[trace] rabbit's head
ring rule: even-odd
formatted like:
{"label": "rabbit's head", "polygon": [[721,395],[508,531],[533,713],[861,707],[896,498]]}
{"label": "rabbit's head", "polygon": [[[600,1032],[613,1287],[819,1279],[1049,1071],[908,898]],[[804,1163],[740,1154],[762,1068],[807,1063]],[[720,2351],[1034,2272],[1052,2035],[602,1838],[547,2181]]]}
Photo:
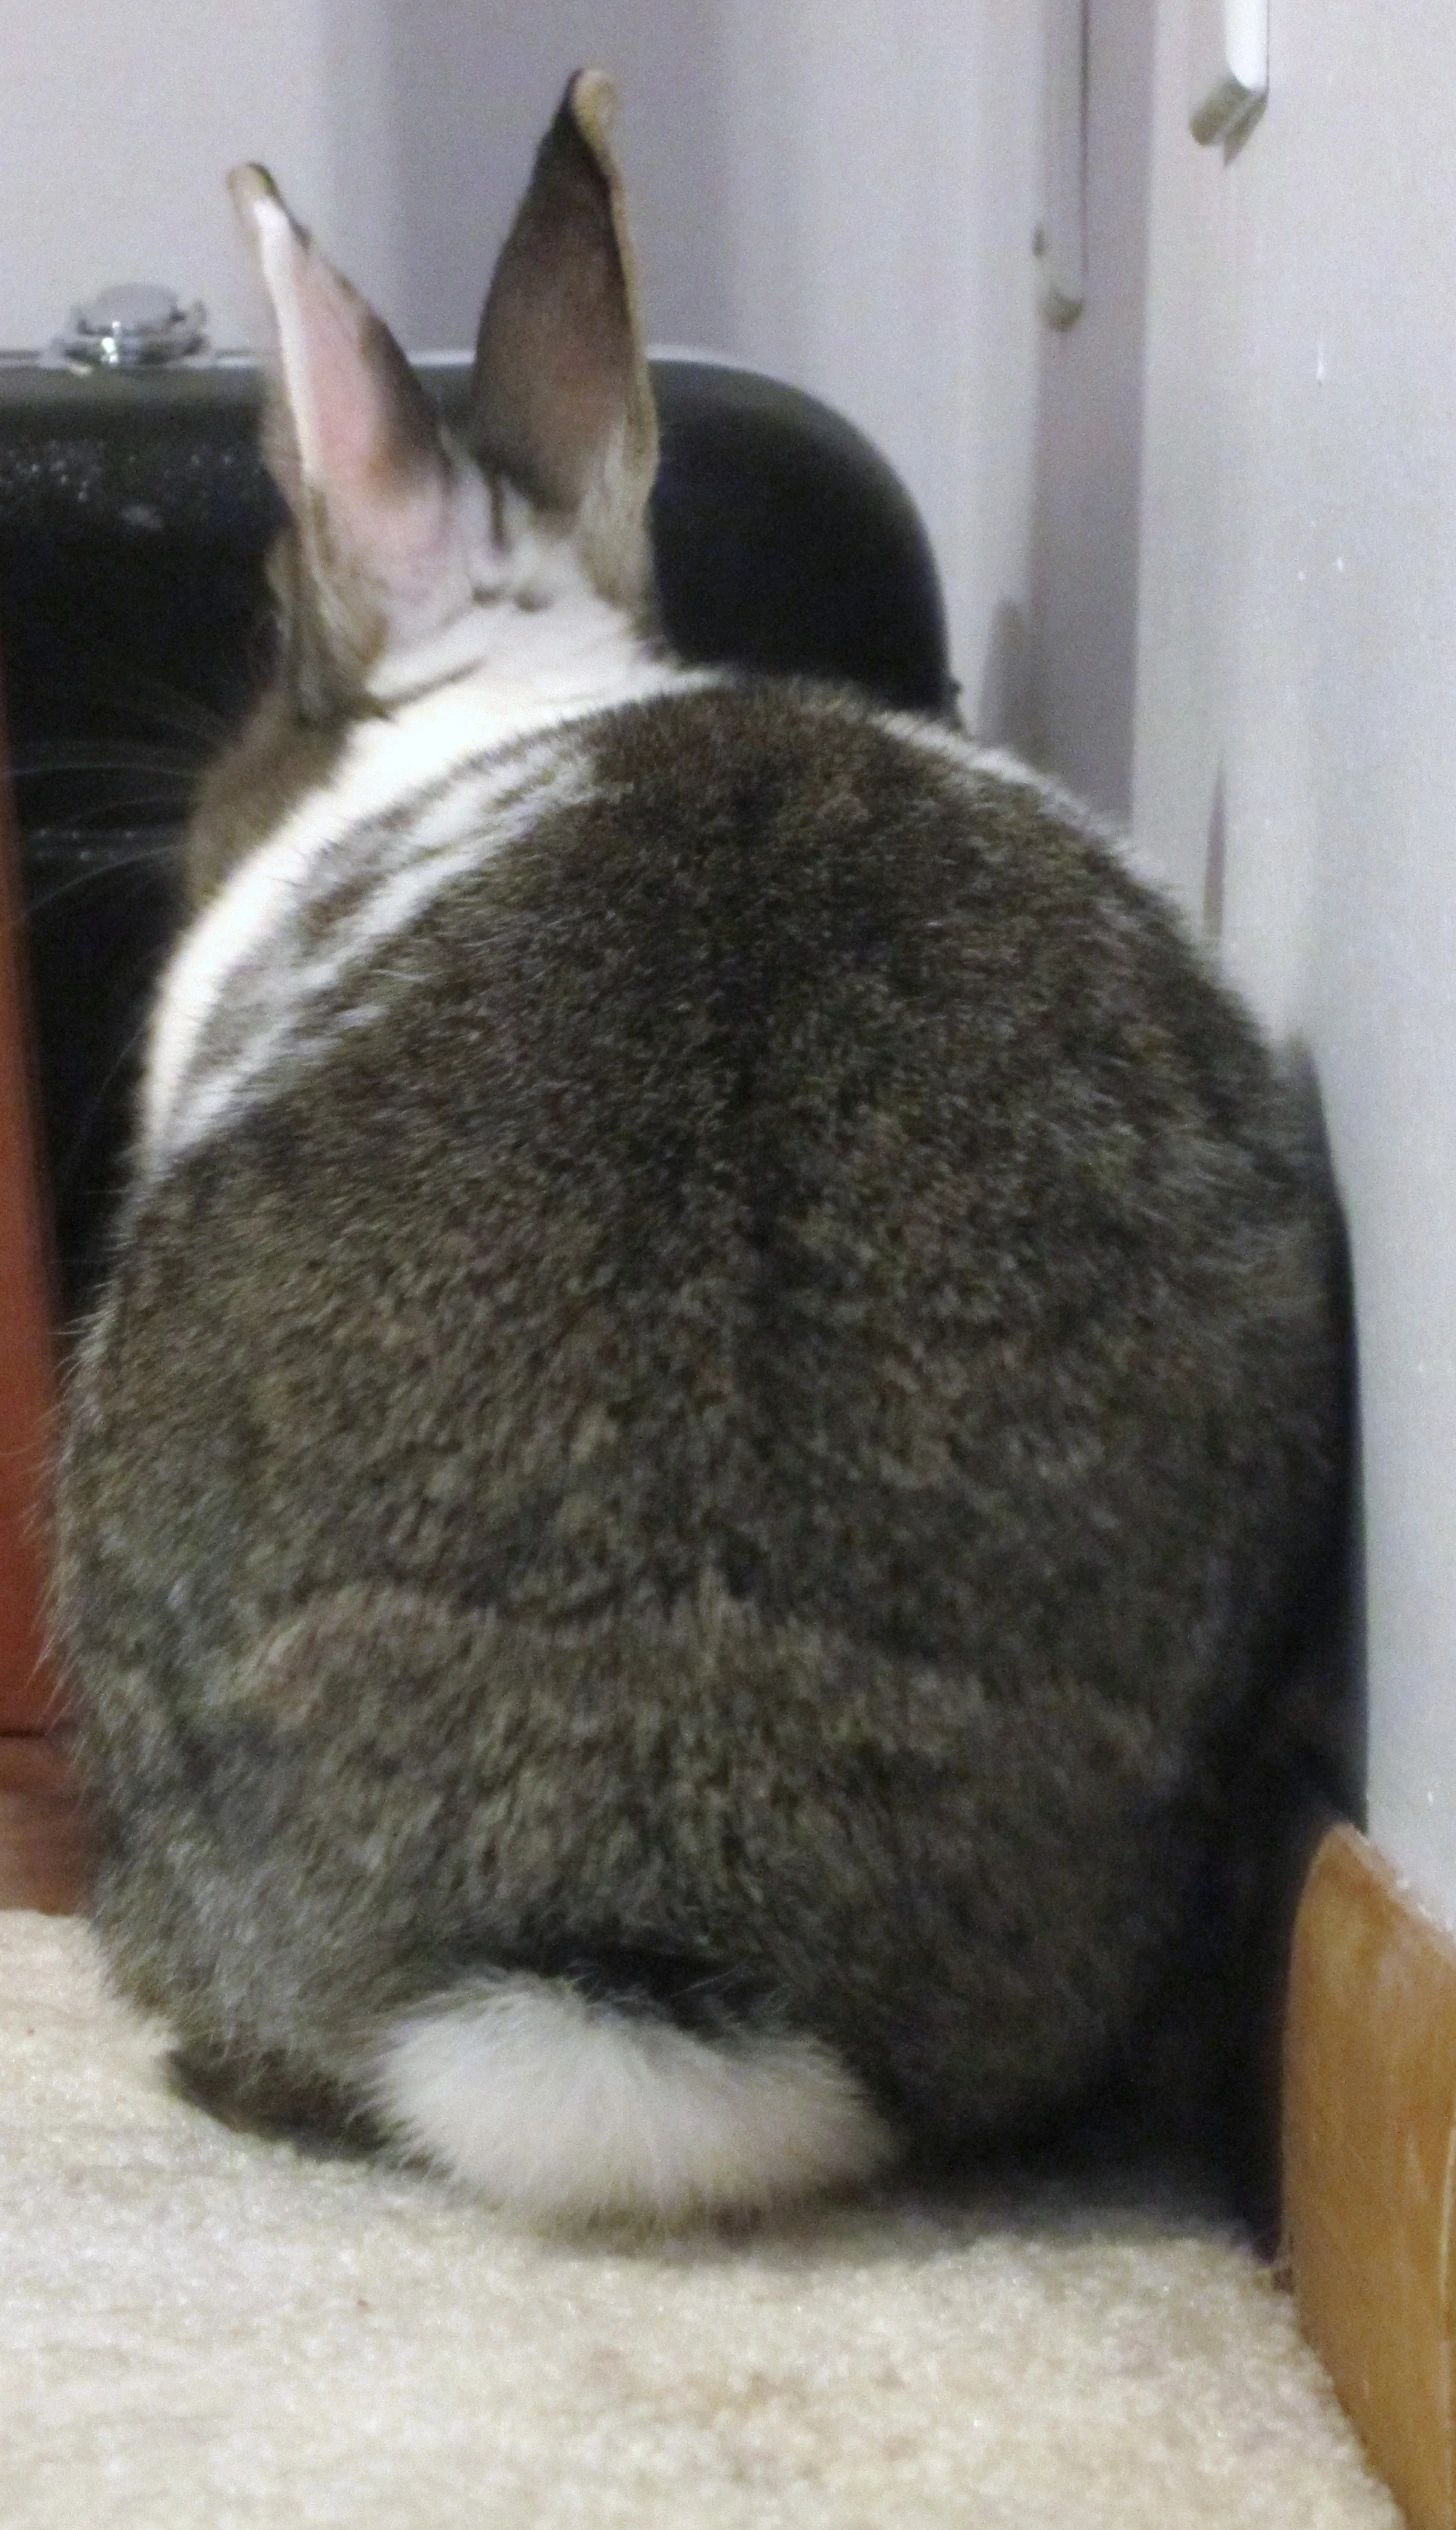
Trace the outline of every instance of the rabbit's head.
{"label": "rabbit's head", "polygon": [[289,519],[269,564],[280,624],[276,676],[238,741],[209,776],[194,826],[191,883],[199,903],[298,794],[326,775],[352,725],[420,689],[484,666],[519,692],[551,650],[589,650],[626,625],[639,634],[651,619],[651,564],[646,511],[657,462],[657,423],[637,311],[633,257],[608,132],[615,96],[603,73],[575,74],[544,140],[484,303],[463,445],[449,435],[386,325],[324,257],[259,166],[237,168],[229,182],[267,292],[273,340],[263,448]]}

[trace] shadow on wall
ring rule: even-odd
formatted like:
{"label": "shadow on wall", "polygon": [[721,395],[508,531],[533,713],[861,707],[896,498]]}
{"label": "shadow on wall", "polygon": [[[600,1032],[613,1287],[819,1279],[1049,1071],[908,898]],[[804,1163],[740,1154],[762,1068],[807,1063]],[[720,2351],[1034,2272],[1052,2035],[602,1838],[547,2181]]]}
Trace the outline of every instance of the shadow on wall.
{"label": "shadow on wall", "polygon": [[1088,0],[1086,164],[1086,299],[1082,313],[1064,333],[1040,328],[1032,534],[1029,654],[1023,681],[1027,715],[1022,741],[1032,755],[1100,812],[1126,824],[1130,819],[1133,762],[1143,401],[1156,0]]}
{"label": "shadow on wall", "polygon": [[1217,955],[1222,939],[1224,917],[1227,844],[1226,788],[1224,768],[1219,764],[1210,810],[1202,898],[1202,928],[1204,940],[1211,953]]}
{"label": "shadow on wall", "polygon": [[[511,0],[382,0],[372,39],[353,0],[326,0],[331,87],[340,121],[338,156],[341,187],[356,191],[361,216],[382,184],[396,205],[393,250],[400,310],[411,350],[472,345],[484,289],[529,172],[531,156],[573,69],[592,62],[611,69],[622,99],[622,153],[631,175],[632,205],[649,339],[713,344],[725,339],[727,314],[721,235],[725,172],[718,40],[712,11],[640,7],[640,0],[553,0],[550,8],[522,9]],[[692,161],[694,217],[682,219],[683,151]],[[356,131],[373,127],[376,149],[356,148]]]}
{"label": "shadow on wall", "polygon": [[972,734],[988,744],[1001,745],[1025,756],[1034,753],[1037,732],[1031,680],[1031,644],[1026,612],[1016,601],[1004,597],[995,604],[989,628],[985,658],[975,705],[965,716]]}

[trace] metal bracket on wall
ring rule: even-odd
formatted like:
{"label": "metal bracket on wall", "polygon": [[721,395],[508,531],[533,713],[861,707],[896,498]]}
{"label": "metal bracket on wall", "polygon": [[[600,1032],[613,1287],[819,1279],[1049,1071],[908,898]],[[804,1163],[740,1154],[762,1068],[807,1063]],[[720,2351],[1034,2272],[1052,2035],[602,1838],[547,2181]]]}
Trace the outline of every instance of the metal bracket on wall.
{"label": "metal bracket on wall", "polygon": [[1194,139],[1205,146],[1221,141],[1228,157],[1240,145],[1264,109],[1268,94],[1269,0],[1189,0],[1189,123]]}
{"label": "metal bracket on wall", "polygon": [[1044,29],[1041,206],[1032,246],[1039,263],[1041,312],[1048,325],[1063,331],[1079,316],[1085,299],[1085,233],[1088,0],[1046,0]]}

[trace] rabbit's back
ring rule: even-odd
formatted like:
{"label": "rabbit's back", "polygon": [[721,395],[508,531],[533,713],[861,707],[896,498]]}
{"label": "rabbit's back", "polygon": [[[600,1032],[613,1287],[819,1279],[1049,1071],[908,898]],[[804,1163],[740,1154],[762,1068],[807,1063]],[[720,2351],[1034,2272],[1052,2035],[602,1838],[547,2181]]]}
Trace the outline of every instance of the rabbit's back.
{"label": "rabbit's back", "polygon": [[[572,734],[589,774],[381,941],[341,1009],[139,1188],[73,1428],[73,1619],[92,1667],[122,1677],[128,1641],[193,1686],[190,1718],[242,1821],[269,1799],[275,1727],[321,1727],[310,1833],[393,1853],[391,1886],[352,1897],[349,1996],[411,1998],[445,1960],[486,1956],[543,1971],[644,1954],[729,1983],[828,2039],[896,2113],[941,2136],[981,2131],[1073,2086],[1107,2051],[1166,1960],[1212,1828],[1228,1819],[1231,1744],[1273,1688],[1291,1605],[1326,1521],[1338,1461],[1340,1386],[1333,1227],[1283,1088],[1250,1026],[1108,849],[1029,780],[838,699],[724,684],[647,701]],[[150,1955],[165,1908],[122,1879],[134,1956]],[[307,1639],[291,1670],[253,1648]]]}
{"label": "rabbit's back", "polygon": [[[1159,1563],[1191,1557],[1209,1571],[1208,1627],[1248,1625],[1249,1581],[1221,1608],[1210,1541],[1265,1533],[1264,1492],[1304,1459],[1317,1495],[1328,1453],[1329,1234],[1290,1099],[1248,1023],[1110,851],[1027,782],[829,697],[728,685],[655,701],[590,726],[590,778],[349,969],[346,999],[266,1071],[219,1128],[141,1185],[114,1312],[171,1357],[180,1410],[217,1431],[197,1381],[247,1374],[257,1441],[236,1482],[286,1464],[299,1499],[285,1521],[242,1520],[284,1595],[311,1580],[315,1555],[552,1617],[626,1598],[669,1608],[708,1571],[765,1616],[828,1623],[900,1653],[1019,1671],[1074,1609],[1083,1671],[1119,1694],[1144,1670],[1161,1700],[1188,1645],[1186,1604],[1154,1659]],[[332,1498],[361,1447],[379,1460],[378,1484]],[[155,1317],[150,1298],[183,1255],[194,1279]],[[416,1425],[438,1511],[417,1510]]]}

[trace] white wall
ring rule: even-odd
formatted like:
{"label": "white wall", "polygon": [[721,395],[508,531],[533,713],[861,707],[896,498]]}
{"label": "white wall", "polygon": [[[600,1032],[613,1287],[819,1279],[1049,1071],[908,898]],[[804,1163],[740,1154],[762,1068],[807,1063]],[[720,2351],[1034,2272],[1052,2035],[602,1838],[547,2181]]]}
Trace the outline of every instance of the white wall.
{"label": "white wall", "polygon": [[1035,222],[1040,13],[1005,0],[811,0],[730,0],[715,11],[724,66],[726,346],[824,395],[869,431],[901,471],[929,524],[945,585],[954,659],[970,717],[991,736],[1015,727],[1023,707],[1005,657],[1007,626],[1024,622],[1028,602],[1037,330],[1031,236]]}
{"label": "white wall", "polygon": [[220,339],[238,339],[242,318],[241,279],[221,177],[240,157],[266,158],[285,176],[296,170],[330,210],[336,196],[328,113],[324,11],[299,0],[236,0],[232,8],[203,9],[191,0],[0,0],[0,345],[37,345],[53,335],[73,302],[116,280],[168,281],[189,297],[201,292],[220,320]]}
{"label": "white wall", "polygon": [[1154,124],[1134,798],[1136,830],[1199,907],[1212,832],[1223,826],[1223,933],[1226,962],[1275,1025],[1305,1032],[1316,1055],[1353,1240],[1362,1394],[1372,1834],[1456,1923],[1456,706],[1456,195],[1451,144],[1456,14],[1445,0],[1275,0],[1269,112],[1231,165],[1192,144],[1185,127],[1183,0],[1160,0]]}
{"label": "white wall", "polygon": [[315,0],[0,0],[0,344],[37,344],[53,334],[71,302],[116,279],[160,280],[209,303],[215,341],[247,340],[252,302],[222,191],[221,174],[239,157],[262,157],[333,253],[416,350],[469,341],[489,267],[566,74],[586,58],[606,61],[623,90],[621,144],[639,235],[649,327],[656,339],[712,345],[769,366],[830,397],[882,442],[925,511],[942,560],[959,674],[996,724],[1011,710],[993,659],[993,625],[1026,604],[1035,350],[1031,259],[1037,10],[1002,0],[706,0]]}
{"label": "white wall", "polygon": [[236,0],[229,6],[162,0],[0,0],[0,344],[46,341],[73,300],[114,279],[158,279],[207,301],[217,343],[246,341],[254,310],[221,179],[242,156],[269,163],[291,200],[414,349],[470,341],[486,277],[529,167],[531,151],[573,66],[600,53],[617,67],[630,104],[642,215],[656,245],[656,300],[673,325],[696,315],[714,332],[719,311],[714,52],[693,35],[718,12],[611,0],[563,0],[527,11],[498,0]]}

